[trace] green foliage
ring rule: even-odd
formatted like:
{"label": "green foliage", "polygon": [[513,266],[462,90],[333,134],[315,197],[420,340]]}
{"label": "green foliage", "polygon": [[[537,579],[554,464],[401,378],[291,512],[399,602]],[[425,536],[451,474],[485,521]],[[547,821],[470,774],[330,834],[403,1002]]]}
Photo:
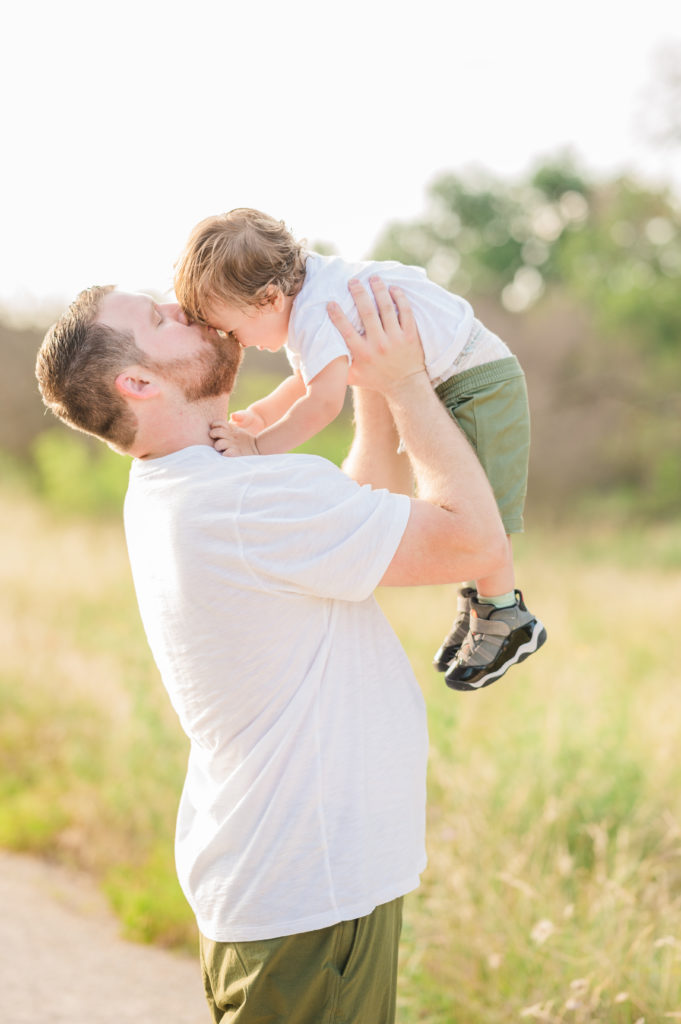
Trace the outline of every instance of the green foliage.
{"label": "green foliage", "polygon": [[574,193],[588,199],[588,187],[582,174],[576,167],[573,161],[568,155],[542,165],[536,169],[531,178],[531,185],[541,193],[547,201],[560,203],[561,199],[566,195]]}
{"label": "green foliage", "polygon": [[72,514],[101,514],[120,513],[128,479],[130,460],[115,453],[99,441],[91,442],[76,433],[70,434],[60,430],[52,430],[37,436],[32,451],[39,491],[52,508],[60,512]]}
{"label": "green foliage", "polygon": [[678,204],[667,188],[648,188],[624,177],[602,183],[589,181],[568,155],[540,165],[527,181],[510,185],[482,174],[470,179],[446,173],[430,186],[426,215],[414,222],[390,224],[374,250],[377,258],[392,258],[425,266],[433,280],[456,292],[499,295],[512,312],[528,309],[538,301],[548,285],[558,285],[591,308],[605,332],[625,334],[650,350],[679,347],[681,335],[681,303],[677,302],[681,274],[681,221]]}
{"label": "green foliage", "polygon": [[527,182],[511,186],[488,175],[478,174],[474,180],[449,174],[441,176],[430,186],[426,215],[413,224],[391,224],[376,246],[375,257],[381,259],[392,258],[425,266],[433,280],[451,290],[463,293],[504,294],[507,307],[516,311],[528,308],[540,297],[546,284],[556,276],[555,253],[562,237],[579,227],[588,214],[589,185],[567,157],[539,168]]}
{"label": "green foliage", "polygon": [[[31,480],[41,496],[57,512],[69,515],[120,515],[128,481],[130,459],[114,452],[101,442],[61,429],[53,429],[37,436],[32,447],[32,464],[30,478],[27,468],[8,455],[0,456],[0,469],[5,479]],[[347,409],[323,431],[300,447],[298,451],[318,454],[339,465],[346,456],[353,435],[349,404]],[[242,408],[275,388],[282,378],[256,371],[241,373],[231,408]]]}
{"label": "green foliage", "polygon": [[656,358],[656,350],[678,350],[681,343],[681,305],[678,300],[681,271],[681,221],[671,195],[665,191],[646,189],[626,178],[603,185],[595,192],[589,205],[589,214],[578,230],[562,236],[554,254],[553,265],[559,278],[594,309],[605,332],[631,338],[644,347],[650,358]]}
{"label": "green foliage", "polygon": [[317,435],[299,447],[296,451],[306,453],[319,455],[338,465],[342,463],[348,453],[352,437],[352,425],[348,411],[339,417]]}
{"label": "green foliage", "polygon": [[[624,177],[606,181],[591,180],[568,154],[543,163],[525,180],[510,184],[485,175],[469,176],[442,175],[430,186],[426,214],[412,222],[390,224],[376,248],[375,257],[421,264],[434,281],[455,292],[473,296],[476,309],[496,310],[505,338],[520,356],[528,376],[533,414],[533,493],[574,510],[575,499],[596,486],[631,514],[654,516],[677,513],[681,494],[681,479],[674,454],[681,447],[681,300],[681,210],[677,198],[667,189],[648,186]],[[569,459],[573,477],[556,478],[555,467]],[[572,458],[567,439],[584,453],[581,459]]]}
{"label": "green foliage", "polygon": [[123,926],[123,933],[129,940],[183,949],[195,953],[196,935],[190,911],[178,883],[173,859],[169,855],[169,836],[165,835],[152,849],[141,863],[126,863],[115,865],[107,872],[103,887]]}
{"label": "green foliage", "polygon": [[[25,680],[3,671],[0,675],[0,699],[3,709],[2,743],[0,747],[0,845],[40,852],[53,848],[55,839],[71,825],[70,796],[85,779],[89,785],[101,783],[102,734],[105,724],[97,710],[70,694],[59,693],[34,707],[35,692],[26,688]],[[70,780],[68,787],[62,786],[65,778]]]}
{"label": "green foliage", "polygon": [[24,490],[29,486],[32,481],[31,472],[26,463],[10,453],[0,449],[0,479],[2,479],[4,487],[12,487],[20,490]]}

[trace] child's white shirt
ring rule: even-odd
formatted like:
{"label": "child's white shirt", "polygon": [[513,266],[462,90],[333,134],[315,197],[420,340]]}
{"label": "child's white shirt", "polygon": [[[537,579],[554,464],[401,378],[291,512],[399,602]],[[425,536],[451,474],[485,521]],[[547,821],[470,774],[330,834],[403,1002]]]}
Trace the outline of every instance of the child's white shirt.
{"label": "child's white shirt", "polygon": [[348,289],[348,280],[358,278],[368,288],[368,278],[377,273],[388,286],[399,286],[404,292],[413,311],[423,346],[427,371],[433,387],[469,366],[510,355],[503,342],[497,339],[487,355],[482,360],[479,354],[461,365],[460,357],[474,334],[473,329],[476,324],[472,307],[465,299],[446,290],[428,279],[424,269],[391,261],[350,262],[339,257],[310,253],[307,258],[304,285],[294,300],[289,323],[287,353],[292,368],[300,373],[306,385],[326,366],[336,358],[345,357],[351,362],[351,356],[341,335],[328,316],[327,305],[330,301],[336,302],[356,328],[361,331],[362,327],[354,302]]}

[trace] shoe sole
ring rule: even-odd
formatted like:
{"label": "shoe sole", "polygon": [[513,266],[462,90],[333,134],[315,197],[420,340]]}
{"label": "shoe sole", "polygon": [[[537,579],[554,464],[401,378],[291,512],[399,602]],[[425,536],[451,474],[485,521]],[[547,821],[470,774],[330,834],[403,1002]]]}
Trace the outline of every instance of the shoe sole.
{"label": "shoe sole", "polygon": [[451,651],[451,655],[448,653],[439,659],[434,659],[432,663],[433,666],[437,672],[443,673],[447,672],[452,663],[455,659],[462,645],[460,644],[455,647],[446,648],[448,652]]}
{"label": "shoe sole", "polygon": [[473,682],[457,681],[450,681],[445,678],[446,685],[453,689],[465,692],[474,691],[487,686],[503,676],[508,669],[521,662],[539,649],[546,642],[547,634],[545,628],[539,620],[535,620],[532,635],[526,642],[518,647],[513,657],[497,670]]}

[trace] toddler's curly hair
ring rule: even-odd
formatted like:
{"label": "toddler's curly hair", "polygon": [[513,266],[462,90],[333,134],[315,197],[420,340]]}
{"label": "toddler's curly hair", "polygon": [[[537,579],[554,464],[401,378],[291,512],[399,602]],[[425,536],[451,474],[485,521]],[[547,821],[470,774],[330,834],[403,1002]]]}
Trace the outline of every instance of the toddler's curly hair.
{"label": "toddler's curly hair", "polygon": [[296,296],[304,280],[306,255],[303,243],[296,240],[283,222],[252,208],[237,208],[226,213],[206,218],[194,228],[184,251],[175,266],[174,286],[177,299],[189,317],[201,323],[210,323],[209,314],[212,303],[220,300],[241,309],[268,306],[278,289],[286,296]]}

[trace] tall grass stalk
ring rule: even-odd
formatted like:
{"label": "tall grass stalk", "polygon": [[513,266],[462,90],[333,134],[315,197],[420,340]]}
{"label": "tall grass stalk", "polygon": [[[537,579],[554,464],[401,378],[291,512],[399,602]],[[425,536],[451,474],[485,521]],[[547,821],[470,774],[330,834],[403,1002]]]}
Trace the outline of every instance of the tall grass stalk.
{"label": "tall grass stalk", "polygon": [[[475,695],[448,691],[429,663],[453,613],[454,588],[382,591],[380,601],[410,655],[428,704],[431,744],[429,787],[429,864],[420,890],[408,898],[401,954],[399,1024],[506,1024],[510,1021],[660,1023],[681,1014],[681,760],[678,753],[678,623],[681,610],[680,530],[670,525],[630,535],[531,532],[517,548],[518,582],[550,632],[546,647],[495,685]],[[0,491],[0,700],[0,844],[76,863],[100,879],[130,937],[194,949],[195,925],[175,882],[171,840],[187,748],[152,663],[139,622],[119,522],[57,518],[25,492]]]}

